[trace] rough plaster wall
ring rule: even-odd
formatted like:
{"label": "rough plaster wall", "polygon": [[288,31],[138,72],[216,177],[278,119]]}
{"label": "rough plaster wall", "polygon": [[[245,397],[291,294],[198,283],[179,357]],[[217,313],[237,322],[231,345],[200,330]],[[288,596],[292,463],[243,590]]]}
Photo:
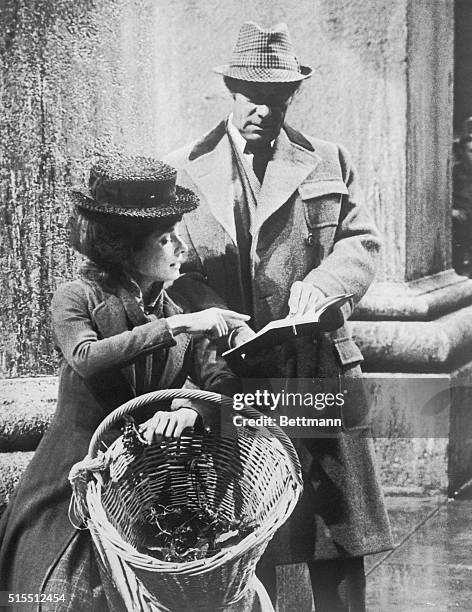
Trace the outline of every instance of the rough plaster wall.
{"label": "rough plaster wall", "polygon": [[151,153],[154,148],[149,133],[153,133],[154,81],[146,76],[154,69],[148,51],[154,45],[155,35],[153,23],[146,19],[153,2],[123,1],[104,2],[61,0],[6,0],[0,14],[0,30],[3,34],[0,50],[2,63],[0,88],[2,100],[0,156],[1,240],[0,246],[2,291],[0,301],[3,345],[1,369],[8,375],[54,371],[55,364],[49,321],[50,299],[57,283],[73,274],[74,258],[66,246],[67,190],[83,176],[83,171],[95,154],[116,148],[134,152]]}
{"label": "rough plaster wall", "polygon": [[306,82],[289,115],[293,125],[311,134],[340,141],[350,149],[359,169],[368,204],[389,238],[384,251],[384,278],[402,280],[404,269],[404,216],[406,84],[405,68],[406,0],[346,0],[341,4],[327,0],[273,1],[194,0],[4,0],[0,14],[1,97],[2,101],[0,155],[1,240],[0,245],[2,293],[0,297],[0,318],[4,330],[0,369],[6,375],[45,373],[55,370],[48,314],[50,298],[57,282],[72,275],[75,261],[66,246],[66,189],[80,179],[96,154],[118,148],[130,153],[161,155],[212,127],[229,110],[230,102],[220,79],[210,69],[228,58],[241,22],[251,18],[266,26],[287,20],[300,58],[315,69],[314,77]]}

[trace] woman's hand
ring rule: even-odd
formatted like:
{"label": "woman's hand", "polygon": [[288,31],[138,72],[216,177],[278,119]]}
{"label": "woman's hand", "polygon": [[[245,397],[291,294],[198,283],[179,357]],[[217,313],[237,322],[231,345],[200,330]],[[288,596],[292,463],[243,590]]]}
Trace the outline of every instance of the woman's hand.
{"label": "woman's hand", "polygon": [[251,317],[234,311],[213,307],[205,310],[192,313],[177,315],[172,316],[166,319],[172,332],[175,334],[185,332],[197,337],[205,336],[209,338],[218,338],[227,335],[230,329],[237,326],[243,321],[248,321]]}
{"label": "woman's hand", "polygon": [[159,443],[163,438],[168,439],[178,439],[186,428],[193,427],[199,415],[194,409],[182,407],[173,412],[161,411],[156,412],[154,416],[143,424],[140,428],[142,434],[145,440],[150,444],[154,440]]}

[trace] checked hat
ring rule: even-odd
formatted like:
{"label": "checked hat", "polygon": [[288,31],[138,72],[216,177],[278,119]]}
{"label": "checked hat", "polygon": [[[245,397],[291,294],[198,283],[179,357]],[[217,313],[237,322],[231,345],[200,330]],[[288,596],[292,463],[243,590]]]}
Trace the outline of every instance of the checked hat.
{"label": "checked hat", "polygon": [[214,71],[225,76],[241,80],[253,82],[295,82],[311,77],[312,69],[306,66],[301,66],[295,54],[286,23],[277,24],[273,29],[265,30],[251,20],[242,25],[234,50],[229,63],[215,68]]}
{"label": "checked hat", "polygon": [[172,166],[151,158],[139,156],[132,157],[118,156],[114,157],[104,157],[91,167],[88,185],[88,189],[79,187],[72,190],[73,203],[81,208],[102,214],[115,215],[122,217],[147,219],[179,216],[196,208],[199,202],[198,197],[190,190],[176,185],[177,171]]}

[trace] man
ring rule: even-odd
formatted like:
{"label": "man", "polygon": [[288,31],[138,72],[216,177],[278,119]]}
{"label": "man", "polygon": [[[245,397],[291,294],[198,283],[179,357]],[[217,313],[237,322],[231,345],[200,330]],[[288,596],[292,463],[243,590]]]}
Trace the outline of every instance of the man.
{"label": "man", "polygon": [[[231,309],[250,314],[252,327],[257,331],[272,320],[305,313],[324,297],[349,292],[357,302],[373,280],[380,243],[378,233],[363,205],[349,156],[341,146],[303,135],[285,123],[285,114],[300,83],[311,75],[311,69],[297,62],[285,23],[267,31],[250,21],[242,26],[230,63],[214,69],[223,76],[233,100],[232,113],[203,138],[168,156],[167,161],[180,170],[179,182],[197,192],[202,203],[198,211],[186,219],[190,269],[201,273],[211,287],[224,298]],[[294,440],[304,472],[304,494],[287,527],[279,532],[257,570],[273,601],[276,595],[276,564],[308,562],[316,611],[365,610],[365,584],[363,555],[391,548],[391,535],[374,466],[372,441],[345,431],[333,438]],[[316,340],[301,339],[282,348],[283,362],[274,376],[318,378],[343,390],[349,377],[359,376],[361,355],[344,325],[335,332],[320,334]],[[366,411],[365,398],[357,393],[357,400],[349,399],[344,418],[345,430],[361,428]],[[353,303],[344,306],[344,315],[349,317]],[[235,333],[232,340],[240,344],[242,334]]]}

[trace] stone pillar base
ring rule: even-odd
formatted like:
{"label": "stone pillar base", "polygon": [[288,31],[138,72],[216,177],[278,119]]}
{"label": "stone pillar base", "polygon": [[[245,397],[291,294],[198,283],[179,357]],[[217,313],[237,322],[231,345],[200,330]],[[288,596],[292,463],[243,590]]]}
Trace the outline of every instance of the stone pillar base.
{"label": "stone pillar base", "polygon": [[451,495],[472,475],[472,281],[450,270],[407,283],[379,283],[373,286],[357,309],[352,323],[354,336],[365,358],[364,371],[374,407],[374,427],[376,436],[383,439],[376,441],[383,482],[388,486],[410,488],[414,491],[445,490]]}

